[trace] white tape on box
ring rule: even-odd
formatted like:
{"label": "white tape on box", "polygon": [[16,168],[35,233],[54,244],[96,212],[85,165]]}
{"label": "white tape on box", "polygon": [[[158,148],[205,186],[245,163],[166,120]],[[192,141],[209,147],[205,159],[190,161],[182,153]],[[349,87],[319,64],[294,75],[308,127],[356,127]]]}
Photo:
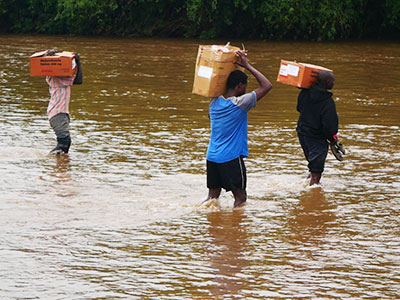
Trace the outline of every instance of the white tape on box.
{"label": "white tape on box", "polygon": [[287,76],[288,74],[287,69],[287,65],[281,65],[279,72],[279,74],[283,76]]}
{"label": "white tape on box", "polygon": [[209,67],[204,66],[200,66],[198,72],[198,76],[203,77],[210,79],[212,77],[213,69]]}
{"label": "white tape on box", "polygon": [[299,72],[299,67],[297,66],[288,64],[287,67],[287,71],[288,75],[290,75],[296,77],[298,76]]}

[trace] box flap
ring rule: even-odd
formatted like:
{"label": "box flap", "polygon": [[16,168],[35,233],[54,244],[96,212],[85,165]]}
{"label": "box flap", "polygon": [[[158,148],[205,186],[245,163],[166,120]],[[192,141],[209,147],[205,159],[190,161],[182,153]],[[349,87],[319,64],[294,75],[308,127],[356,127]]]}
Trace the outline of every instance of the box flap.
{"label": "box flap", "polygon": [[48,50],[43,51],[37,52],[31,55],[30,57],[36,57],[45,56]]}
{"label": "box flap", "polygon": [[64,52],[60,52],[55,55],[55,56],[66,57],[75,57],[75,54],[73,52],[63,51]]}
{"label": "box flap", "polygon": [[[67,51],[63,51],[55,54],[54,57],[75,57],[75,54],[72,52]],[[31,55],[30,57],[37,57],[46,56],[46,55],[49,50],[47,50],[43,51],[37,52]]]}
{"label": "box flap", "polygon": [[333,72],[333,71],[327,68],[320,66],[306,63],[302,63],[300,62],[298,63],[306,67],[318,69],[324,70],[328,71]]}

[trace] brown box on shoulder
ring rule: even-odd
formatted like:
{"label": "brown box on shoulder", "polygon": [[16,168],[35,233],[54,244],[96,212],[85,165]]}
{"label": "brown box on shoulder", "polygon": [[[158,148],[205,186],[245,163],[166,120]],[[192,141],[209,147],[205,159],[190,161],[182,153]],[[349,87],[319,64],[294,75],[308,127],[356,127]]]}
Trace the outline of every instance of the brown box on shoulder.
{"label": "brown box on shoulder", "polygon": [[75,54],[72,52],[62,51],[64,52],[59,52],[52,56],[48,56],[47,54],[48,50],[44,51],[38,52],[30,56],[30,76],[73,76],[76,71]]}
{"label": "brown box on shoulder", "polygon": [[317,80],[317,75],[320,71],[325,70],[330,72],[334,72],[332,70],[316,65],[292,61],[281,60],[280,68],[278,74],[277,81],[286,84],[302,88],[309,88]]}
{"label": "brown box on shoulder", "polygon": [[200,45],[198,51],[196,62],[195,73],[192,93],[195,94],[207,97],[217,97],[223,94],[226,90],[226,84],[229,74],[236,69],[243,69],[234,64],[237,58],[235,52],[241,48],[230,46],[208,45]]}

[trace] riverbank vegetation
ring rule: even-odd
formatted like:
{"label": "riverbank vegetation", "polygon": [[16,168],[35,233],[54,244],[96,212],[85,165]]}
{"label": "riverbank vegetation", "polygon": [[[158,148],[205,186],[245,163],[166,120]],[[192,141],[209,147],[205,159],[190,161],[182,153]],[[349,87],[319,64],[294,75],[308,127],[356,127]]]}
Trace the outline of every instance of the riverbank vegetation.
{"label": "riverbank vegetation", "polygon": [[400,0],[285,0],[229,0],[175,0],[10,0],[0,0],[0,31],[4,33],[27,33],[128,36],[143,37],[179,37],[202,38],[227,38],[309,40],[313,41],[368,38],[377,39],[387,38],[400,39]]}

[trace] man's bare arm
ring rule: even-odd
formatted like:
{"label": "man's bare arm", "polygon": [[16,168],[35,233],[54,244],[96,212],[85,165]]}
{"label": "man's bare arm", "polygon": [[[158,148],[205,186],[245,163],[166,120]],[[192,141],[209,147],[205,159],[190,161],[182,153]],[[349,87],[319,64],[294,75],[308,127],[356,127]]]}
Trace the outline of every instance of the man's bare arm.
{"label": "man's bare arm", "polygon": [[236,61],[235,63],[243,67],[252,73],[252,74],[256,79],[259,83],[260,87],[255,90],[255,92],[257,96],[257,101],[261,99],[263,97],[272,89],[272,85],[270,81],[259,71],[250,64],[247,59],[246,54],[246,53],[242,51],[238,51],[237,50],[236,55],[240,57],[240,61]]}

